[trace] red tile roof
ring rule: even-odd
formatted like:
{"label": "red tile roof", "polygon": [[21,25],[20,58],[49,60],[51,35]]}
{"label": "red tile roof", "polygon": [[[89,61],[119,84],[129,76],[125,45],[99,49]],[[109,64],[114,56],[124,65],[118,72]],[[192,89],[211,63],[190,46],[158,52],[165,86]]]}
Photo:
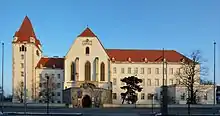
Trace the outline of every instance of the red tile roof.
{"label": "red tile roof", "polygon": [[30,37],[33,37],[35,40],[35,44],[38,48],[38,45],[41,45],[40,41],[38,40],[34,32],[34,30],[32,26],[31,22],[27,16],[26,16],[23,21],[23,22],[20,27],[18,31],[16,31],[14,37],[18,37],[18,39],[14,42],[21,42],[26,41],[30,43],[31,41],[30,42]]}
{"label": "red tile roof", "polygon": [[[146,58],[148,62],[161,62],[163,58],[163,50],[135,50],[117,49],[106,49],[107,54],[108,54],[111,59],[111,61],[113,57],[115,61],[128,61],[129,59],[129,57],[132,62],[144,62]],[[184,59],[188,59],[183,55],[173,50],[164,50],[164,58],[169,62],[180,62],[184,57]]]}
{"label": "red tile roof", "polygon": [[87,27],[78,37],[96,37],[96,35],[92,32],[90,28]]}
{"label": "red tile roof", "polygon": [[64,69],[64,58],[50,58],[42,57],[38,63],[36,67],[37,68],[44,68],[42,67],[51,68],[55,68]]}

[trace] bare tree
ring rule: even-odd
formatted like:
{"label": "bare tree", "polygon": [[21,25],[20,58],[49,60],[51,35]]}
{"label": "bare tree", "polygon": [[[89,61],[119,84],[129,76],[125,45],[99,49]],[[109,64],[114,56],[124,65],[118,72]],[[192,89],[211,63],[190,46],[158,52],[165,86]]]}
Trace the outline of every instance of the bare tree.
{"label": "bare tree", "polygon": [[179,68],[181,69],[175,73],[175,76],[180,79],[180,84],[185,86],[187,88],[188,92],[188,96],[187,103],[192,104],[196,104],[197,102],[197,92],[199,92],[199,86],[194,87],[196,86],[194,85],[198,85],[200,84],[200,80],[201,76],[203,76],[207,75],[207,68],[203,66],[203,63],[206,61],[202,58],[201,54],[202,53],[198,50],[191,52],[190,58],[185,57],[184,59],[183,57],[181,64],[183,65]]}
{"label": "bare tree", "polygon": [[[42,102],[46,103],[48,98],[50,103],[51,102],[55,101],[54,97],[52,96],[55,96],[54,90],[56,90],[56,86],[57,87],[55,82],[54,77],[48,76],[48,80],[47,79],[47,77],[44,78],[40,80],[39,85],[37,88],[37,89],[39,92],[38,98],[37,99]],[[48,86],[47,84],[47,80],[48,82]]]}
{"label": "bare tree", "polygon": [[15,95],[13,96],[17,99],[19,99],[17,100],[21,103],[23,103],[24,91],[24,86],[23,81],[20,81],[17,86],[15,90]]}

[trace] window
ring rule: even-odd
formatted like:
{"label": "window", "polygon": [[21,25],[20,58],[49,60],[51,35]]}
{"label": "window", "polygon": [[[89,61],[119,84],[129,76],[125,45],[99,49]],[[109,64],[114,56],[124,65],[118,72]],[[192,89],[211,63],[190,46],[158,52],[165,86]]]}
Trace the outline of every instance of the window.
{"label": "window", "polygon": [[142,86],[145,86],[145,79],[142,79],[142,84],[141,82]]}
{"label": "window", "polygon": [[176,79],[176,84],[179,85],[180,83],[180,79]]}
{"label": "window", "polygon": [[42,87],[42,83],[39,83],[39,87]]}
{"label": "window", "polygon": [[24,57],[24,54],[21,54],[21,58],[23,61]]}
{"label": "window", "polygon": [[55,96],[54,92],[52,92],[52,96]]}
{"label": "window", "polygon": [[102,61],[101,66],[101,71],[100,69],[101,73],[100,71],[101,75],[100,81],[105,81],[105,65]]}
{"label": "window", "polygon": [[90,81],[91,79],[91,65],[89,61],[88,60],[85,64],[85,79],[86,81]]}
{"label": "window", "polygon": [[148,94],[148,100],[153,100],[153,94],[149,93]]}
{"label": "window", "polygon": [[20,48],[20,51],[27,51],[27,49],[23,44]]}
{"label": "window", "polygon": [[180,73],[180,68],[177,68],[177,73]]}
{"label": "window", "polygon": [[41,79],[42,78],[42,74],[39,74],[39,78]]}
{"label": "window", "polygon": [[171,78],[169,83],[172,85],[173,85],[173,78],[172,80]]}
{"label": "window", "polygon": [[151,68],[148,68],[147,70],[147,74],[151,74]]}
{"label": "window", "polygon": [[124,85],[125,83],[121,81],[121,85]]}
{"label": "window", "polygon": [[121,73],[124,74],[124,68],[121,68]]}
{"label": "window", "polygon": [[57,103],[61,103],[61,101],[57,101]]}
{"label": "window", "polygon": [[169,74],[173,74],[173,68],[170,68],[169,70]]}
{"label": "window", "polygon": [[21,63],[21,68],[24,68],[24,63]]}
{"label": "window", "polygon": [[49,77],[48,76],[47,72],[45,75],[45,78]]}
{"label": "window", "polygon": [[53,75],[52,73],[51,78],[54,79],[54,74]]}
{"label": "window", "polygon": [[117,81],[116,78],[113,78],[113,85],[116,85]]}
{"label": "window", "polygon": [[90,52],[89,47],[86,47],[86,52],[85,50],[87,56],[88,54],[89,56]]}
{"label": "window", "polygon": [[116,74],[117,72],[117,70],[115,66],[113,69],[113,73]]}
{"label": "window", "polygon": [[24,76],[24,72],[22,70],[21,72],[21,76],[23,77]]}
{"label": "window", "polygon": [[159,79],[155,79],[155,86],[159,86]]}
{"label": "window", "polygon": [[156,68],[155,71],[156,74],[159,74],[159,68]]}
{"label": "window", "polygon": [[164,68],[164,74],[167,74],[167,68]]}
{"label": "window", "polygon": [[60,96],[60,92],[57,92],[57,96]]}
{"label": "window", "polygon": [[145,98],[145,93],[141,93],[141,99],[144,100]]}
{"label": "window", "polygon": [[112,93],[112,97],[113,99],[117,99],[117,94],[116,93]]}
{"label": "window", "polygon": [[147,86],[151,86],[151,80],[149,79],[147,79]]}
{"label": "window", "polygon": [[144,68],[141,68],[141,74],[144,74]]}
{"label": "window", "polygon": [[71,67],[71,76],[70,80],[73,81],[75,81],[75,64],[76,63],[72,62]]}
{"label": "window", "polygon": [[39,52],[40,51],[36,50],[36,55],[39,56]]}
{"label": "window", "polygon": [[59,83],[57,83],[57,88],[60,88],[61,86],[61,84]]}
{"label": "window", "polygon": [[185,100],[185,96],[186,96],[184,92],[180,97],[181,97],[181,100]]}
{"label": "window", "polygon": [[129,66],[128,70],[128,74],[131,74],[131,68]]}
{"label": "window", "polygon": [[57,78],[60,79],[60,74],[57,74]]}
{"label": "window", "polygon": [[137,66],[134,70],[134,74],[138,74],[138,69]]}
{"label": "window", "polygon": [[207,93],[205,93],[204,98],[204,100],[207,100]]}

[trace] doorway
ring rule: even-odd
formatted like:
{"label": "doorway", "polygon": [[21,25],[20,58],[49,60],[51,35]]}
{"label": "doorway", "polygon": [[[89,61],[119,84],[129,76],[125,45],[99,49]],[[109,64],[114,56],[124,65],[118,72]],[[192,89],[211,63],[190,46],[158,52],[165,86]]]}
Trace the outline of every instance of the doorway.
{"label": "doorway", "polygon": [[90,96],[89,95],[85,95],[82,100],[82,107],[85,108],[90,108],[92,106],[92,102]]}

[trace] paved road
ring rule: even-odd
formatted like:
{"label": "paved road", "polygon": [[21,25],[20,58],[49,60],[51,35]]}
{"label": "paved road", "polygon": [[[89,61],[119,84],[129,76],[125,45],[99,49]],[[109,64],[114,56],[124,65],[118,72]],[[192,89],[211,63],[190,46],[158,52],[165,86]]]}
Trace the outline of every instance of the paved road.
{"label": "paved road", "polygon": [[[152,113],[152,109],[150,108],[52,108],[48,110],[50,111],[48,112],[57,113],[81,113],[85,115],[86,116],[104,116],[102,115],[109,116],[120,116],[118,115],[134,116],[143,115],[148,116],[146,115]],[[220,108],[191,108],[191,113],[194,114],[211,114],[216,113],[220,114],[220,113],[217,112],[220,110]],[[182,115],[187,114],[187,108],[170,108],[169,110],[169,114],[177,114]],[[24,108],[22,107],[6,107],[8,108],[4,108],[4,112],[24,112]],[[35,112],[46,113],[46,107],[36,107],[38,108],[30,107],[27,110],[27,112]],[[160,109],[158,108],[154,108],[153,112],[160,112]]]}

